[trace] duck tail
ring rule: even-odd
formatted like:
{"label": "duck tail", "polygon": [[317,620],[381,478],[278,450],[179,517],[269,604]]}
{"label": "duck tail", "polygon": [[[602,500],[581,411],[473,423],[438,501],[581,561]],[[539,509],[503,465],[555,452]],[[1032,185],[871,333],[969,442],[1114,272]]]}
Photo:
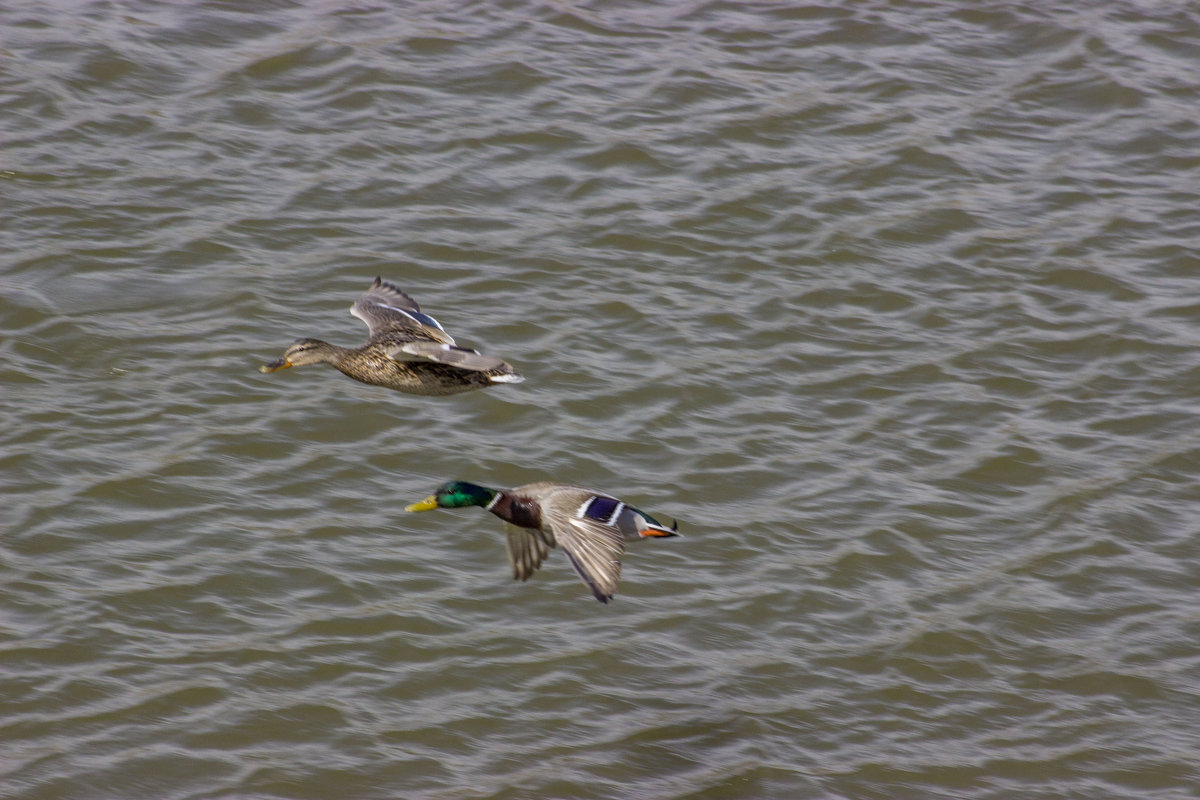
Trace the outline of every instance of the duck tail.
{"label": "duck tail", "polygon": [[674,520],[671,529],[658,524],[648,523],[645,528],[639,530],[639,535],[644,538],[655,537],[659,538],[674,537],[681,536],[678,532],[678,521]]}

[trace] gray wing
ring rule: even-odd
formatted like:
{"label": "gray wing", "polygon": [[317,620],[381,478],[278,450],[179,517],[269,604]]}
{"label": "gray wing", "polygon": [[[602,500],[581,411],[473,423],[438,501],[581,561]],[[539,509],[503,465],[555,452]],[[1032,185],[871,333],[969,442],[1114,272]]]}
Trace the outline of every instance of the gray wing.
{"label": "gray wing", "polygon": [[483,372],[508,367],[507,363],[499,358],[483,355],[473,350],[449,344],[427,341],[414,341],[388,347],[385,351],[389,358],[398,361],[430,361],[454,366],[464,369]]}
{"label": "gray wing", "polygon": [[558,517],[552,521],[552,529],[557,542],[567,556],[573,568],[599,601],[606,604],[615,594],[621,568],[621,558],[624,552],[624,540],[620,531],[590,519],[574,517],[568,517],[564,520]]}
{"label": "gray wing", "polygon": [[437,341],[452,345],[454,341],[437,320],[421,311],[415,300],[393,284],[376,277],[375,281],[365,294],[359,297],[351,307],[351,314],[366,323],[371,336],[398,329],[420,329]]}
{"label": "gray wing", "polygon": [[538,529],[524,528],[505,522],[506,547],[513,570],[514,579],[525,581],[539,568],[555,543],[552,536]]}

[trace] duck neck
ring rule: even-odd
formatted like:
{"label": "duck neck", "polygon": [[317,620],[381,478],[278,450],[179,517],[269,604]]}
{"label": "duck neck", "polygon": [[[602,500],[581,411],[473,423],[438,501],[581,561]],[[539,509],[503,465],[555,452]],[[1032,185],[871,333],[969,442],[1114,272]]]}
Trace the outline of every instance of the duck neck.
{"label": "duck neck", "polygon": [[536,502],[501,491],[499,491],[485,509],[507,522],[520,527],[537,529],[541,527],[542,517],[540,508]]}
{"label": "duck neck", "polygon": [[323,342],[319,352],[322,361],[331,365],[340,370],[344,367],[353,355],[357,352],[354,348],[350,348]]}

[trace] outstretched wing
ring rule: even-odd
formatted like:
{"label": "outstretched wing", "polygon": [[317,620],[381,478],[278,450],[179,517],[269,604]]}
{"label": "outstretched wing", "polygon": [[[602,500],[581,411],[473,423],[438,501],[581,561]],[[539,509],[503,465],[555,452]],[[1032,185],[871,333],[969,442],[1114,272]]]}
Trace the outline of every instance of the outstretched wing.
{"label": "outstretched wing", "polygon": [[514,579],[525,581],[539,568],[555,543],[553,537],[541,530],[521,527],[505,522],[506,547],[513,570]]}
{"label": "outstretched wing", "polygon": [[378,277],[366,293],[359,297],[351,307],[351,314],[367,323],[371,337],[386,331],[401,329],[419,329],[438,342],[454,346],[454,341],[437,320],[421,311],[415,300],[393,284]]}
{"label": "outstretched wing", "polygon": [[484,372],[503,368],[509,366],[502,359],[483,355],[473,350],[449,344],[427,341],[414,341],[388,347],[385,351],[390,358],[397,361],[431,361],[470,370]]}
{"label": "outstretched wing", "polygon": [[624,552],[624,540],[620,531],[590,518],[573,516],[565,519],[555,519],[552,524],[555,539],[564,552],[576,572],[600,602],[607,603],[615,593],[621,570],[621,559]]}

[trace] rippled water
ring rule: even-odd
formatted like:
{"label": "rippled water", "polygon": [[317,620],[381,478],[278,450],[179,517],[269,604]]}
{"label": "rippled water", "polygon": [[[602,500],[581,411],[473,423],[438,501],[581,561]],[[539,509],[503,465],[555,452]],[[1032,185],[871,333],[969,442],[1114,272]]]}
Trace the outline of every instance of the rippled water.
{"label": "rippled water", "polygon": [[[1198,597],[1200,282],[1200,12],[1187,3],[535,3],[137,2],[8,4],[0,13],[0,173],[2,273],[0,795],[13,798],[833,798],[1192,797],[1200,780],[1200,601]],[[401,508],[453,476],[500,487],[548,478],[603,489],[680,523],[686,538],[632,547],[615,602],[598,605],[557,553],[529,584],[510,581],[499,522],[476,509],[407,516]],[[410,397],[355,383],[321,367],[261,376],[255,368],[300,335],[353,345],[366,333],[346,309],[377,273],[404,286],[461,341],[513,362],[527,382],[449,398]]]}

